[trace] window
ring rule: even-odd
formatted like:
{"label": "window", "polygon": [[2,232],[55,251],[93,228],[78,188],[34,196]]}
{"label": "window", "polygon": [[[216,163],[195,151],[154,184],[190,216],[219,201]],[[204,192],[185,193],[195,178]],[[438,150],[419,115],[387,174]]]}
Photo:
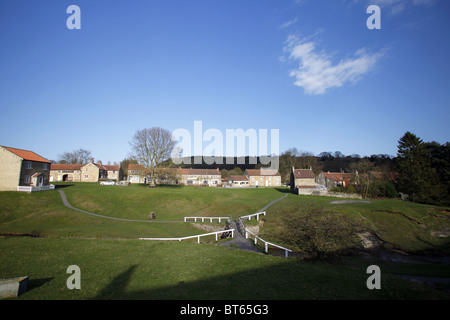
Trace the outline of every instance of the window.
{"label": "window", "polygon": [[43,165],[43,170],[46,170],[44,171],[48,170],[48,165],[49,164],[45,163]]}
{"label": "window", "polygon": [[88,179],[88,175],[84,175],[84,178],[87,179]]}
{"label": "window", "polygon": [[25,176],[24,179],[24,183],[30,183],[30,176]]}
{"label": "window", "polygon": [[26,161],[25,167],[27,168],[25,169],[31,169],[32,167],[32,162],[30,161]]}

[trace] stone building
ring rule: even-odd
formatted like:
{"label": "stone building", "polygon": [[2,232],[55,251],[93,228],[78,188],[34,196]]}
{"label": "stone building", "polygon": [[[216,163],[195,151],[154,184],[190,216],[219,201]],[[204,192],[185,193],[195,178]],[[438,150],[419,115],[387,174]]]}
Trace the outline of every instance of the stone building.
{"label": "stone building", "polygon": [[98,163],[94,163],[94,159],[92,157],[87,164],[51,164],[50,179],[53,183],[54,181],[71,182],[97,182],[102,179],[118,180],[119,176],[119,166],[115,165],[111,166],[111,165],[104,166],[100,160]]}
{"label": "stone building", "polygon": [[[50,189],[49,181],[50,167],[51,162],[32,151],[14,148],[10,147],[0,146],[0,191],[37,191]],[[28,188],[22,188],[19,187],[30,187]]]}
{"label": "stone building", "polygon": [[246,169],[243,174],[248,177],[250,187],[268,187],[281,186],[281,174],[276,170],[268,168],[263,168],[259,169]]}
{"label": "stone building", "polygon": [[318,184],[315,181],[315,177],[314,172],[310,169],[296,169],[292,167],[290,178],[290,189],[293,193],[300,189],[307,189],[309,193],[309,191],[317,188]]}

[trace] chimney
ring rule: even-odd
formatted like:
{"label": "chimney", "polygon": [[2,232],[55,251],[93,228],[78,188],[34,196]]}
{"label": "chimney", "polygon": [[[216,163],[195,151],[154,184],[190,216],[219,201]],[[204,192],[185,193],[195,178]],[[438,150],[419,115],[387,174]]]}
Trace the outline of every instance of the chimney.
{"label": "chimney", "polygon": [[98,162],[98,165],[102,166],[102,163],[100,159]]}
{"label": "chimney", "polygon": [[90,163],[94,163],[94,158],[90,158]]}

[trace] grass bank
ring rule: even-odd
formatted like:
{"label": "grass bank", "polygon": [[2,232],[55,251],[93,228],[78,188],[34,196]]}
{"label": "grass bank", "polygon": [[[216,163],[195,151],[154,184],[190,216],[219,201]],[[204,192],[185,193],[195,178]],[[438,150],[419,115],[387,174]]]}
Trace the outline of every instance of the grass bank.
{"label": "grass bank", "polygon": [[[135,240],[40,239],[39,238],[0,238],[0,278],[5,278],[26,275],[30,277],[29,290],[18,299],[136,299],[163,300],[186,299],[190,300],[203,299],[244,300],[351,299],[449,299],[450,295],[400,279],[392,272],[382,272],[382,290],[369,290],[366,286],[368,264],[362,262],[346,264],[310,263],[294,259],[284,259],[266,255],[235,250],[221,246],[183,242],[150,242]],[[81,271],[81,290],[69,290],[65,284],[69,275],[66,271],[69,265],[78,265]]]}

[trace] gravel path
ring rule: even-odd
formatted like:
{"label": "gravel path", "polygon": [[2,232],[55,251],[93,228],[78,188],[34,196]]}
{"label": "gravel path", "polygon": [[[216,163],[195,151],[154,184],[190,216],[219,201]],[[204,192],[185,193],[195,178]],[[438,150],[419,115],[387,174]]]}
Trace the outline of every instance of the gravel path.
{"label": "gravel path", "polygon": [[[231,247],[235,246],[236,247],[242,250],[245,250],[260,253],[262,252],[257,248],[254,245],[250,240],[245,238],[244,234],[245,230],[240,230],[239,225],[235,222],[237,221],[233,221],[231,227],[235,229],[235,231],[233,240],[222,243],[220,245]],[[277,202],[287,197],[288,193],[287,192],[284,196],[271,202],[267,205],[258,211],[263,211],[265,210]]]}

